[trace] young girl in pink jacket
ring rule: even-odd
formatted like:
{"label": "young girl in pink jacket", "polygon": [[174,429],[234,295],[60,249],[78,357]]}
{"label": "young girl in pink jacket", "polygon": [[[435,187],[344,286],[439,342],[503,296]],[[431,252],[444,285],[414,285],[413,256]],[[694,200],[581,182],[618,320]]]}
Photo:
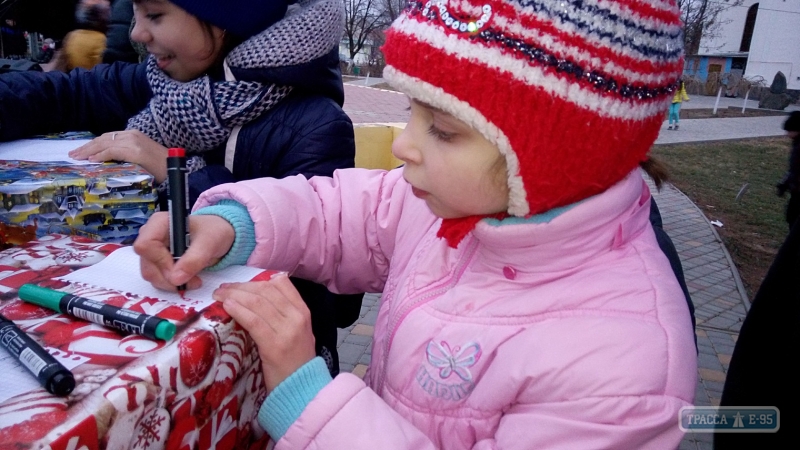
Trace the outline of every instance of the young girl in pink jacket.
{"label": "young girl in pink jacket", "polygon": [[176,264],[169,253],[167,215],[153,215],[135,244],[144,277],[165,290],[184,283],[197,288],[204,268],[243,264],[280,270],[327,285],[333,292],[383,292],[372,345],[371,365],[364,381],[348,372],[331,379],[321,358],[315,358],[308,310],[284,275],[267,282],[223,284],[213,295],[257,343],[268,393],[258,420],[280,448],[371,449],[676,448],[680,441],[678,410],[692,403],[696,380],[696,355],[687,303],[648,221],[651,197],[638,168],[655,139],[683,67],[679,11],[673,0],[476,0],[413,2],[386,33],[384,77],[410,97],[411,118],[391,150],[405,165],[393,171],[339,170],[332,177],[260,179],[217,187],[203,194],[191,218],[191,247]]}

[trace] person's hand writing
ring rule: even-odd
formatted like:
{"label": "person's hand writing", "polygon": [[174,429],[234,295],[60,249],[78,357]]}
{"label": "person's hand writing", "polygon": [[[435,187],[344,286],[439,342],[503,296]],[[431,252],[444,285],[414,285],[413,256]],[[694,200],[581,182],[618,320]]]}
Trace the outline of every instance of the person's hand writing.
{"label": "person's hand writing", "polygon": [[190,245],[182,257],[176,262],[170,252],[169,212],[160,212],[154,214],[140,230],[137,238],[133,245],[134,250],[140,257],[140,266],[142,277],[161,290],[175,291],[177,286],[186,283],[188,289],[196,289],[201,285],[201,281],[196,275],[205,268],[215,264],[230,250],[235,238],[235,231],[228,221],[218,216],[212,215],[189,216]]}
{"label": "person's hand writing", "polygon": [[223,307],[251,336],[257,345],[262,364],[266,388],[269,392],[298,369],[315,357],[315,340],[312,333],[310,311],[286,274],[278,274],[269,281],[263,282],[235,283],[224,283],[213,294],[214,299],[223,302]]}
{"label": "person's hand writing", "polygon": [[93,162],[116,161],[123,161],[138,164],[154,176],[156,183],[161,183],[166,179],[167,175],[166,159],[168,155],[168,149],[150,138],[138,130],[121,131],[106,133],[94,139],[88,143],[69,152],[70,157],[79,160],[88,160]]}

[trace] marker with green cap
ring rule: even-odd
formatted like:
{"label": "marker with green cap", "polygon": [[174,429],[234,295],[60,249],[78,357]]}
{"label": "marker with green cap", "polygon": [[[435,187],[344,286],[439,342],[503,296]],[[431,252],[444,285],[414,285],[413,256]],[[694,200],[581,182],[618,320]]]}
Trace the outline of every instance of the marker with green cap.
{"label": "marker with green cap", "polygon": [[165,319],[127,309],[121,308],[101,302],[46,288],[32,284],[26,284],[20,287],[18,294],[21,299],[53,310],[95,323],[115,328],[127,333],[139,334],[151,339],[170,340],[177,330],[174,324]]}

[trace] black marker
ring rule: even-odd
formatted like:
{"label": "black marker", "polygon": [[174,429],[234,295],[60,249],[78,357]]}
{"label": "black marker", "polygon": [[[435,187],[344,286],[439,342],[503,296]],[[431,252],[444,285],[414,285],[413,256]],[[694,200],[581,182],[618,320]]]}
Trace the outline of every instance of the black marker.
{"label": "black marker", "polygon": [[47,391],[55,395],[64,396],[72,392],[75,386],[75,380],[73,374],[60,363],[34,340],[22,331],[11,321],[0,314],[0,344],[35,376]]}
{"label": "black marker", "polygon": [[32,303],[91,322],[115,328],[127,333],[134,333],[153,339],[169,340],[174,336],[176,329],[175,325],[169,321],[158,317],[111,305],[101,302],[46,288],[33,284],[25,284],[18,289],[18,295],[22,300]]}
{"label": "black marker", "polygon": [[[176,261],[184,254],[188,245],[188,217],[189,203],[185,150],[181,148],[170,148],[168,152],[167,169],[169,192],[168,207],[170,215],[170,251]],[[182,297],[186,288],[186,284],[176,287]]]}

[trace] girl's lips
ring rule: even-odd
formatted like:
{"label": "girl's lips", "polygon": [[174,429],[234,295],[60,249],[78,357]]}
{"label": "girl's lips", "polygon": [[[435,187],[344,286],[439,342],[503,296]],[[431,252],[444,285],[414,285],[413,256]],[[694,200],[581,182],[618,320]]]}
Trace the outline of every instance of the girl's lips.
{"label": "girl's lips", "polygon": [[429,193],[425,191],[412,186],[412,194],[419,198],[423,198],[429,195]]}
{"label": "girl's lips", "polygon": [[169,57],[158,57],[156,58],[157,66],[162,70],[163,70],[169,65],[173,58]]}

